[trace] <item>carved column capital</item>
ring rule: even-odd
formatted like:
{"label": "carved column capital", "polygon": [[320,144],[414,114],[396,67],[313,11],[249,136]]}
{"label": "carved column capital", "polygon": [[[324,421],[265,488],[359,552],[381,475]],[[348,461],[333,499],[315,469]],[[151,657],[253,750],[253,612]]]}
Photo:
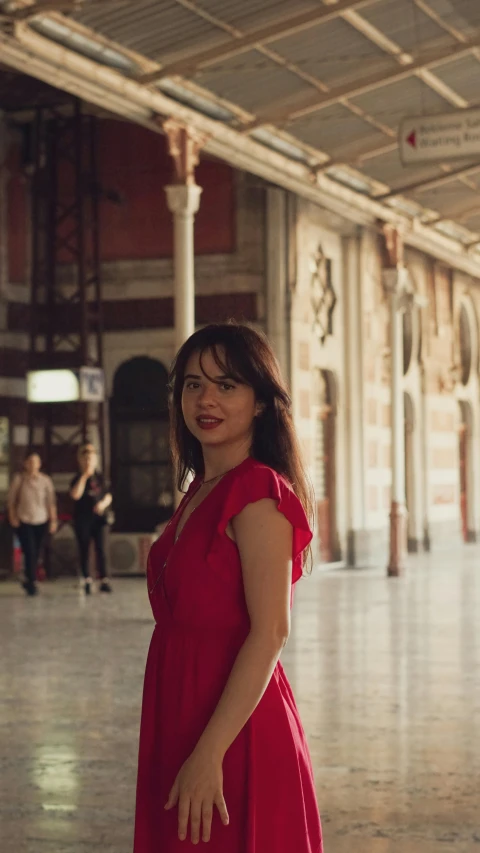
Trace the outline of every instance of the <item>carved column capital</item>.
{"label": "carved column capital", "polygon": [[167,138],[169,151],[174,163],[174,184],[190,186],[195,184],[195,168],[198,164],[200,151],[204,146],[208,137],[192,128],[182,124],[173,119],[169,119],[162,123]]}
{"label": "carved column capital", "polygon": [[403,236],[397,227],[389,223],[383,223],[381,230],[381,245],[383,260],[383,267],[391,269],[399,268],[404,266],[404,245]]}
{"label": "carved column capital", "polygon": [[202,188],[195,184],[186,185],[178,184],[173,184],[165,187],[166,196],[169,209],[173,214],[184,215],[189,215],[193,216],[198,210]]}

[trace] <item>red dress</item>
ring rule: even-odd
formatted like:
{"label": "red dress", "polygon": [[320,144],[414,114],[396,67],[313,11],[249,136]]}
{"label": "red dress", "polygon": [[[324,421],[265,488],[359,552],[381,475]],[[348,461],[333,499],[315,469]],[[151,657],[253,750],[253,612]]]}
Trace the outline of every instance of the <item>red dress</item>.
{"label": "red dress", "polygon": [[[249,632],[249,618],[244,596],[241,565],[237,547],[225,532],[229,521],[249,503],[272,497],[293,527],[293,583],[302,575],[301,555],[312,537],[303,508],[286,481],[271,469],[251,458],[227,474],[213,489],[189,517],[176,543],[174,533],[185,504],[200,485],[196,479],[161,537],[151,548],[147,577],[150,601],[156,622],[146,667],[140,737],[134,853],[185,853],[196,848],[190,840],[178,840],[178,809],[163,810],[171,788],[183,763],[192,753],[220,698],[237,655]],[[296,705],[282,666],[278,663],[263,698],[223,759],[224,794],[230,818],[229,826],[223,826],[215,808],[208,853],[322,853],[322,838],[310,757]]]}

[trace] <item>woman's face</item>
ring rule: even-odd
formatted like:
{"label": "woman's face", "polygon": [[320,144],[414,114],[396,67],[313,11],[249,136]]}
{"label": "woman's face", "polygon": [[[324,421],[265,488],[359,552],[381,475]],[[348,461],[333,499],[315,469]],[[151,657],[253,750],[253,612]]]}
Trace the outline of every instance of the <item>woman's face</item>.
{"label": "woman's face", "polygon": [[97,455],[94,447],[88,444],[83,450],[80,457],[80,467],[82,472],[85,472],[89,468],[95,470],[97,463]]}
{"label": "woman's face", "polygon": [[[199,353],[193,353],[186,366],[182,397],[182,411],[188,429],[200,442],[205,447],[230,446],[235,447],[243,445],[249,450],[252,442],[254,419],[260,410],[252,388],[223,375],[211,352],[203,353],[201,366]],[[220,361],[223,353],[219,349]]]}
{"label": "woman's face", "polygon": [[27,457],[24,463],[24,468],[27,474],[34,476],[40,471],[41,467],[41,460],[38,454],[34,453]]}

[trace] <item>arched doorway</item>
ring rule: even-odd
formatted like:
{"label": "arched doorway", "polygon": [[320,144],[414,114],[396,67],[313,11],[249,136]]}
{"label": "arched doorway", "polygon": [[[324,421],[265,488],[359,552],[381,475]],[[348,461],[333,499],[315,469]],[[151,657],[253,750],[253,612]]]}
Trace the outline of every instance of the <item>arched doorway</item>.
{"label": "arched doorway", "polygon": [[337,529],[336,508],[336,405],[335,382],[333,374],[329,371],[317,371],[317,399],[315,429],[315,486],[319,555],[321,562],[326,563],[337,561],[340,557],[340,553]]}
{"label": "arched doorway", "polygon": [[407,533],[408,551],[413,552],[418,551],[418,541],[416,531],[416,508],[415,504],[416,494],[416,489],[415,450],[414,446],[415,436],[415,417],[413,400],[409,393],[404,393],[404,414],[405,436],[405,494],[407,513]]}
{"label": "arched doorway", "polygon": [[465,401],[459,401],[460,414],[459,437],[459,481],[461,525],[462,535],[465,542],[470,541],[469,529],[474,529],[474,525],[470,526],[471,504],[471,491],[472,483],[471,478],[472,468],[471,447],[472,425],[472,412],[470,404]]}
{"label": "arched doorway", "polygon": [[173,505],[173,489],[169,434],[167,371],[159,361],[146,357],[136,357],[122,364],[115,374],[110,405],[112,476],[112,485],[116,518],[115,529],[121,532],[153,532],[156,526],[171,516]]}

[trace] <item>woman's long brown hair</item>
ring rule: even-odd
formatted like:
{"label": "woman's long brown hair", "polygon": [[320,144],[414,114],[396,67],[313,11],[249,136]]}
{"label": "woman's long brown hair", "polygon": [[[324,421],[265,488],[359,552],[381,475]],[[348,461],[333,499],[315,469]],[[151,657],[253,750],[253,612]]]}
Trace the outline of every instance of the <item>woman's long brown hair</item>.
{"label": "woman's long brown hair", "polygon": [[292,417],[291,400],[277,360],[266,336],[247,325],[230,322],[226,324],[212,324],[194,333],[179,350],[172,367],[169,380],[171,391],[171,444],[177,479],[177,487],[182,492],[187,477],[190,472],[200,476],[204,474],[204,463],[201,444],[191,433],[186,426],[182,410],[182,394],[187,363],[194,353],[199,353],[201,363],[203,354],[210,352],[224,375],[252,387],[257,402],[263,404],[263,410],[255,419],[251,456],[275,470],[289,482],[302,505],[311,525],[313,521],[313,498],[311,485],[305,471]]}

